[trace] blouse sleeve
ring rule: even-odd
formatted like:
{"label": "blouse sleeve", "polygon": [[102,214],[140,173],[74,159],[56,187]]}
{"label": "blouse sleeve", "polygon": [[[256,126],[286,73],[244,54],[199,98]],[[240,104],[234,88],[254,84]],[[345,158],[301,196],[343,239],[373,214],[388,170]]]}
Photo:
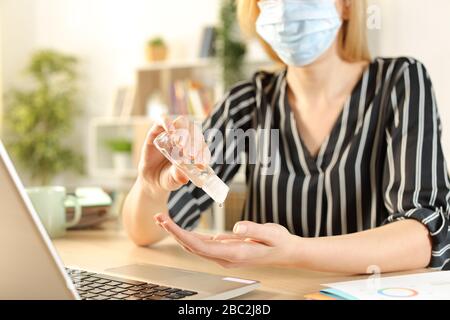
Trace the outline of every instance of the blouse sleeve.
{"label": "blouse sleeve", "polygon": [[[204,135],[211,152],[211,166],[214,171],[225,183],[229,183],[238,171],[241,163],[239,151],[244,151],[241,147],[242,145],[241,136],[234,133],[248,129],[251,125],[253,116],[255,100],[255,92],[253,82],[242,82],[233,87],[215,107],[212,113],[205,121],[202,126]],[[201,188],[197,188],[192,182],[190,182],[178,190],[171,193],[168,201],[169,214],[177,224],[183,228],[190,230],[196,227],[199,221],[201,213],[208,209],[212,205],[213,201]]]}
{"label": "blouse sleeve", "polygon": [[420,222],[428,228],[432,241],[432,255],[429,267],[436,269],[450,269],[449,201],[450,195],[450,186],[446,162],[444,158],[441,143],[441,126],[432,85],[429,75],[424,67],[420,62],[409,60],[404,65],[393,87],[389,105],[392,111],[391,124],[386,127],[387,151],[383,179],[384,203],[390,214],[385,223],[407,219],[414,219]]}

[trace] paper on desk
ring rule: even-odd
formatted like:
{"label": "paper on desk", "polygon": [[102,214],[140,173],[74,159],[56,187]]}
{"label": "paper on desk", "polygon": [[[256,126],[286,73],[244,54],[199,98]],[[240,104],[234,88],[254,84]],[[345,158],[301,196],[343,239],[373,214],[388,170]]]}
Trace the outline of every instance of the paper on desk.
{"label": "paper on desk", "polygon": [[346,282],[332,283],[322,285],[330,288],[322,290],[325,294],[330,289],[335,293],[340,291],[345,294],[347,299],[351,298],[363,300],[450,300],[450,271],[442,271],[438,272],[434,272],[392,277],[379,277],[375,275],[370,276],[366,279]]}

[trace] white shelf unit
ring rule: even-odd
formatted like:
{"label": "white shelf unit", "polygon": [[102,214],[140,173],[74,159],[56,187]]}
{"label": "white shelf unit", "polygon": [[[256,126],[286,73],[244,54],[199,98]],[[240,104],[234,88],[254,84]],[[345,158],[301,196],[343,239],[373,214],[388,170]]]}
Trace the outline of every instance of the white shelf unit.
{"label": "white shelf unit", "polygon": [[[214,90],[216,100],[221,97],[224,93],[221,77],[220,65],[217,59],[211,58],[200,59],[187,61],[171,61],[154,63],[138,68],[136,75],[136,102],[135,100],[133,115],[142,115],[146,113],[146,106],[149,99],[154,93],[159,93],[166,104],[170,104],[170,86],[174,81],[190,79],[199,81]],[[273,70],[273,64],[268,61],[246,61],[244,64],[244,69],[243,73],[249,76],[257,69],[262,69]]]}
{"label": "white shelf unit", "polygon": [[187,79],[196,80],[213,89],[216,96],[222,95],[223,90],[220,84],[220,73],[213,59],[199,59],[186,62],[177,61],[159,62],[144,66],[138,69],[136,73],[136,100],[134,106],[133,115],[142,115],[146,114],[146,109],[148,101],[156,92],[162,98],[162,102],[169,106],[170,102],[170,87],[174,82]]}
{"label": "white shelf unit", "polygon": [[[113,177],[117,179],[135,179],[137,175],[137,162],[145,134],[153,122],[149,119],[144,117],[116,118],[95,118],[90,122],[89,143],[89,171],[91,176],[98,177]],[[128,170],[122,170],[118,172],[114,169],[112,159],[112,151],[109,150],[105,142],[115,138],[126,138],[133,141],[132,162],[133,167]]]}

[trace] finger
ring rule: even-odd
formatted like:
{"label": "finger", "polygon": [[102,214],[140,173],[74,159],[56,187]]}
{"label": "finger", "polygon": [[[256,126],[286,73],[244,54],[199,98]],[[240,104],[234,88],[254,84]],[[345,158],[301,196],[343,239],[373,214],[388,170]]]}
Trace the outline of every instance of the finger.
{"label": "finger", "polygon": [[[201,240],[196,238],[188,232],[179,232],[180,227],[174,227],[173,223],[165,221],[163,225],[169,233],[194,253],[198,255],[214,259],[219,259],[238,264],[242,264],[248,260],[252,260],[252,257],[256,254],[258,257],[261,252],[256,250],[255,245],[262,247],[268,247],[254,243],[236,239],[220,240],[222,241],[212,240]],[[193,239],[198,240],[198,242],[192,241]]]}
{"label": "finger", "polygon": [[[163,225],[158,222],[157,223],[161,228],[172,236],[175,240],[185,251],[196,255],[204,259],[215,262],[216,263],[225,268],[234,268],[240,266],[242,266],[242,264],[237,264],[232,262],[217,258],[210,257],[205,255],[199,254],[195,252],[190,248],[185,245],[181,240],[171,234]],[[200,239],[205,240],[211,240],[212,236],[208,235],[204,235],[199,233],[193,233],[193,235]]]}
{"label": "finger", "polygon": [[155,218],[162,226],[169,233],[183,246],[188,248],[193,253],[210,258],[223,260],[241,265],[241,264],[252,260],[253,257],[258,258],[264,256],[268,246],[251,241],[238,239],[232,239],[219,241],[213,240],[202,240],[196,237],[190,232],[184,230],[174,223],[167,213],[155,215]]}
{"label": "finger", "polygon": [[156,119],[156,124],[160,126],[167,132],[171,132],[175,130],[176,129],[174,121],[167,115],[164,115]]}
{"label": "finger", "polygon": [[[198,254],[194,252],[182,242],[177,238],[172,235],[172,236],[180,245],[184,250],[190,253],[195,254],[207,260],[212,261],[219,264],[220,265],[225,268],[231,268],[235,267],[242,266],[241,264],[237,264],[221,259]],[[212,240],[213,236],[209,235],[206,235],[192,232],[193,235],[200,239],[205,240]],[[157,225],[159,225],[162,229],[170,234],[170,232],[159,222],[157,218],[155,218]]]}
{"label": "finger", "polygon": [[165,115],[156,119],[154,123],[149,131],[145,140],[145,144],[143,145],[153,145],[153,141],[155,140],[157,136],[164,132],[170,132],[175,131],[176,128],[175,125],[180,123],[178,119],[178,123],[176,123],[177,119],[173,121],[167,116]]}
{"label": "finger", "polygon": [[152,126],[147,135],[146,140],[146,144],[152,145],[156,137],[163,132],[167,132],[174,131],[175,129],[173,122],[166,116],[162,116],[162,117],[156,119],[154,124]]}
{"label": "finger", "polygon": [[[204,234],[195,232],[191,232],[191,234],[202,240],[214,240],[215,235]],[[155,222],[156,223],[162,226],[162,222],[164,221],[164,214],[160,213],[158,214],[156,214],[153,218]]]}
{"label": "finger", "polygon": [[[208,240],[213,241],[213,240],[217,241],[230,240],[246,240],[246,239],[240,236],[232,234],[220,234],[214,235],[204,234],[196,232],[190,232],[190,233],[198,238],[202,240]],[[155,222],[162,226],[162,221],[163,223],[165,218],[164,214],[160,213],[161,214],[157,214],[153,217],[155,221]]]}
{"label": "finger", "polygon": [[225,268],[231,268],[242,267],[246,264],[242,263],[236,263],[225,260],[204,255],[193,252],[190,248],[186,247],[181,241],[172,235],[172,239],[173,238],[182,246],[184,250],[190,253],[200,257],[206,260],[214,262]]}
{"label": "finger", "polygon": [[[178,236],[171,228],[167,222],[165,222],[160,226],[168,233],[187,251],[201,257],[215,262],[226,268],[232,268],[241,267],[252,264],[257,264],[261,262],[258,258],[266,256],[267,249],[267,245],[262,245],[252,241],[233,239],[226,239],[219,242],[216,240],[201,240],[206,242],[206,250],[200,250],[188,243],[185,238]],[[198,236],[198,234],[188,232],[194,237]],[[242,244],[245,244],[249,246],[243,247]]]}
{"label": "finger", "polygon": [[[169,219],[173,222],[173,221],[169,215],[170,214],[164,213],[158,213],[153,216],[154,221],[162,227],[165,228],[164,222]],[[213,240],[214,238],[214,236],[212,235],[204,234],[191,231],[190,234],[196,237],[201,240]]]}
{"label": "finger", "polygon": [[189,178],[180,170],[171,164],[172,163],[167,162],[161,170],[159,177],[160,180],[159,183],[162,188],[166,190],[173,191],[177,190],[181,187],[189,182]]}
{"label": "finger", "polygon": [[[180,245],[184,250],[190,253],[195,254],[205,259],[211,260],[224,266],[228,263],[227,261],[202,255],[195,252],[183,242],[178,238],[172,234],[168,228],[167,228],[165,223],[161,223],[157,216],[154,217],[157,224],[158,225],[165,231],[171,235]],[[201,240],[211,240],[213,236],[191,232],[192,235],[200,239]]]}
{"label": "finger", "polygon": [[145,169],[148,165],[153,166],[151,165],[160,163],[162,166],[164,163],[168,163],[168,161],[161,152],[155,152],[154,141],[164,130],[161,126],[154,124],[148,132],[144,142],[141,148],[140,158],[139,165],[139,170],[141,171]]}
{"label": "finger", "polygon": [[274,224],[260,224],[248,221],[243,221],[236,223],[233,229],[234,234],[244,237],[250,238],[266,244],[271,246],[275,245],[280,236],[280,229]]}
{"label": "finger", "polygon": [[173,220],[169,218],[164,214],[159,216],[161,223],[166,230],[194,252],[194,253],[210,257],[215,258],[223,259],[229,261],[233,261],[237,260],[236,253],[236,248],[231,245],[226,244],[218,241],[208,241],[202,240],[192,235],[192,233],[185,230],[181,228],[172,221]]}
{"label": "finger", "polygon": [[251,238],[244,237],[237,235],[223,235],[223,237],[219,237],[218,239],[214,239],[214,240],[221,241],[224,243],[229,243],[232,241],[242,241],[259,244],[266,245],[268,245],[266,243],[260,240],[255,239]]}
{"label": "finger", "polygon": [[160,214],[156,216],[157,220],[165,230],[174,236],[177,240],[182,242],[183,246],[190,248],[193,252],[200,252],[204,249],[204,244],[203,240],[196,237],[189,232],[181,228],[177,225],[175,223],[167,214]]}
{"label": "finger", "polygon": [[[190,230],[189,234],[203,241],[219,241],[223,243],[233,243],[233,240],[236,244],[239,240],[240,242],[245,241],[252,241],[252,239],[246,239],[235,235],[229,234],[224,234],[215,236],[203,234],[191,231]],[[170,232],[169,228],[168,230],[165,223],[159,221],[157,217],[156,219],[158,224],[165,230],[170,233]],[[175,238],[179,241],[181,239]],[[184,242],[182,246],[185,246]]]}
{"label": "finger", "polygon": [[183,171],[178,168],[174,166],[171,166],[170,171],[171,176],[172,178],[175,182],[180,184],[183,185],[189,182],[189,178],[185,175]]}
{"label": "finger", "polygon": [[154,124],[153,124],[149,131],[148,130],[147,135],[145,139],[144,148],[149,145],[150,146],[154,145],[153,144],[153,142],[156,138],[156,137],[165,131],[164,127],[156,123]]}
{"label": "finger", "polygon": [[188,129],[189,127],[189,119],[185,116],[178,116],[173,120],[172,124],[174,129],[181,129],[183,128]]}
{"label": "finger", "polygon": [[217,234],[219,235],[215,235],[212,240],[220,241],[225,240],[235,239],[244,240],[245,238],[241,236],[233,234]]}

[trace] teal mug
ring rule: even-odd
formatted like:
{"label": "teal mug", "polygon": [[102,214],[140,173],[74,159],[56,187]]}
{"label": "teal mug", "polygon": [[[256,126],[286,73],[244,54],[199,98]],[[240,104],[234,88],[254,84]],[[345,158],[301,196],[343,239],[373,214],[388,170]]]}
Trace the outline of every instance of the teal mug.
{"label": "teal mug", "polygon": [[[66,233],[67,228],[73,227],[79,223],[82,215],[82,208],[76,196],[68,195],[67,196],[65,187],[54,187],[42,187],[28,188],[27,192],[32,204],[47,232],[51,238],[56,238],[63,237]],[[74,217],[71,222],[66,221],[66,213],[65,202],[68,200],[74,204]]]}

